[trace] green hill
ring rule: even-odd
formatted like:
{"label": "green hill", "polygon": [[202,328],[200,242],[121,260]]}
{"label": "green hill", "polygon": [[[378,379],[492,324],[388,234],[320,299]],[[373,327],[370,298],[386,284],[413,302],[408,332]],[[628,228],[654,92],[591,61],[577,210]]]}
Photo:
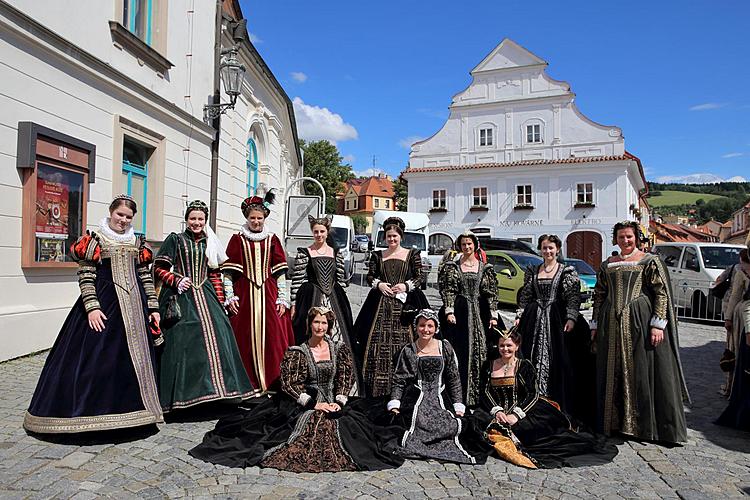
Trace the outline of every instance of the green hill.
{"label": "green hill", "polygon": [[657,195],[653,191],[648,199],[649,204],[653,207],[688,205],[694,205],[698,199],[702,199],[707,203],[712,200],[719,199],[727,199],[726,196],[704,193],[697,193],[682,191],[674,191],[667,190],[663,191],[658,191],[661,195]]}

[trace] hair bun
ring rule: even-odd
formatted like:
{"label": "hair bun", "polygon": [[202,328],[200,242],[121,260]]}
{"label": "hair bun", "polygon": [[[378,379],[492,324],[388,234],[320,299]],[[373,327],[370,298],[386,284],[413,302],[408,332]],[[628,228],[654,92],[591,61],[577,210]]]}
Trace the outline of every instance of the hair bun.
{"label": "hair bun", "polygon": [[404,220],[399,217],[395,216],[391,216],[386,219],[383,223],[383,228],[385,228],[389,226],[394,225],[398,227],[403,231],[406,230]]}

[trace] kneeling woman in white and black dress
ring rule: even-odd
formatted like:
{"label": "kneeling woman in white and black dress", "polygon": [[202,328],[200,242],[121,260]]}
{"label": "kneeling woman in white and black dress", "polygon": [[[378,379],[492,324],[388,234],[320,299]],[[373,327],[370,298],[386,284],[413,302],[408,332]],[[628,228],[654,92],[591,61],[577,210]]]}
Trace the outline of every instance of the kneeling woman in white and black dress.
{"label": "kneeling woman in white and black dress", "polygon": [[388,410],[402,417],[406,429],[401,440],[399,453],[408,458],[423,458],[470,464],[484,462],[487,454],[473,453],[460,438],[465,425],[462,420],[465,409],[463,402],[457,359],[449,341],[434,338],[439,331],[439,322],[437,312],[425,308],[418,312],[414,320],[414,329],[417,333],[417,340],[405,346],[400,353],[393,378],[391,398],[387,405]]}
{"label": "kneeling woman in white and black dress", "polygon": [[270,398],[261,398],[251,409],[220,419],[214,430],[206,434],[202,443],[189,451],[192,456],[208,462],[234,467],[261,466],[296,472],[326,472],[387,469],[397,467],[403,463],[403,459],[395,453],[394,434],[371,423],[364,414],[349,403],[348,396],[356,378],[351,352],[343,342],[334,342],[328,335],[335,318],[332,310],[321,307],[312,307],[308,314],[308,340],[302,345],[289,347],[282,362],[280,379],[282,392]]}

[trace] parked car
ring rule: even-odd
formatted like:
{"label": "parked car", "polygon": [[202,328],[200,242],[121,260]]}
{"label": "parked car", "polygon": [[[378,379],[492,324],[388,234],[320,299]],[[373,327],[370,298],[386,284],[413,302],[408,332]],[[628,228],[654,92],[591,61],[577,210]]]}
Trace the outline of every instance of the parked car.
{"label": "parked car", "polygon": [[479,238],[481,248],[485,250],[513,250],[532,254],[539,255],[538,250],[530,243],[523,240],[512,238]]}
{"label": "parked car", "polygon": [[710,319],[716,318],[721,312],[721,301],[709,295],[709,291],[718,276],[727,268],[739,262],[739,252],[746,246],[714,243],[674,242],[672,243],[657,243],[653,248],[653,252],[661,256],[668,270],[671,279],[673,300],[678,308],[690,309],[690,317]]}
{"label": "parked car", "polygon": [[574,267],[580,279],[581,285],[581,309],[588,309],[592,307],[593,303],[593,292],[597,281],[596,272],[588,263],[580,259],[568,258],[559,259],[563,265]]}
{"label": "parked car", "polygon": [[517,306],[518,293],[524,282],[524,274],[527,267],[541,264],[544,260],[540,257],[526,252],[511,250],[503,251],[499,250],[486,250],[488,263],[492,265],[497,275],[498,289],[498,301],[503,304]]}
{"label": "parked car", "polygon": [[366,235],[356,235],[354,239],[355,245],[353,249],[354,251],[360,253],[364,253],[368,251],[369,247],[369,237]]}

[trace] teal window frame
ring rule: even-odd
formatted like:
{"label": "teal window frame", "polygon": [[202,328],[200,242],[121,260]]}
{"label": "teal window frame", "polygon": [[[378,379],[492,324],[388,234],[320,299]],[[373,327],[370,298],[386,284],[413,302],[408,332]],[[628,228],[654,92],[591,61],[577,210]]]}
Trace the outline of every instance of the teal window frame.
{"label": "teal window frame", "polygon": [[[123,0],[123,21],[127,29],[145,43],[150,46],[152,42],[153,3],[154,0]],[[145,30],[143,36],[139,36],[136,31],[137,21],[137,16],[139,9],[145,9]]]}
{"label": "teal window frame", "polygon": [[147,229],[147,215],[148,174],[148,163],[146,160],[145,165],[139,165],[123,159],[122,171],[127,174],[127,179],[126,194],[132,196],[132,180],[134,175],[143,179],[143,207],[138,207],[140,212],[142,232],[136,232],[136,234],[145,236]]}
{"label": "teal window frame", "polygon": [[246,160],[247,174],[246,188],[248,197],[256,194],[258,182],[258,158],[257,147],[253,138],[248,138],[247,143],[247,156]]}

